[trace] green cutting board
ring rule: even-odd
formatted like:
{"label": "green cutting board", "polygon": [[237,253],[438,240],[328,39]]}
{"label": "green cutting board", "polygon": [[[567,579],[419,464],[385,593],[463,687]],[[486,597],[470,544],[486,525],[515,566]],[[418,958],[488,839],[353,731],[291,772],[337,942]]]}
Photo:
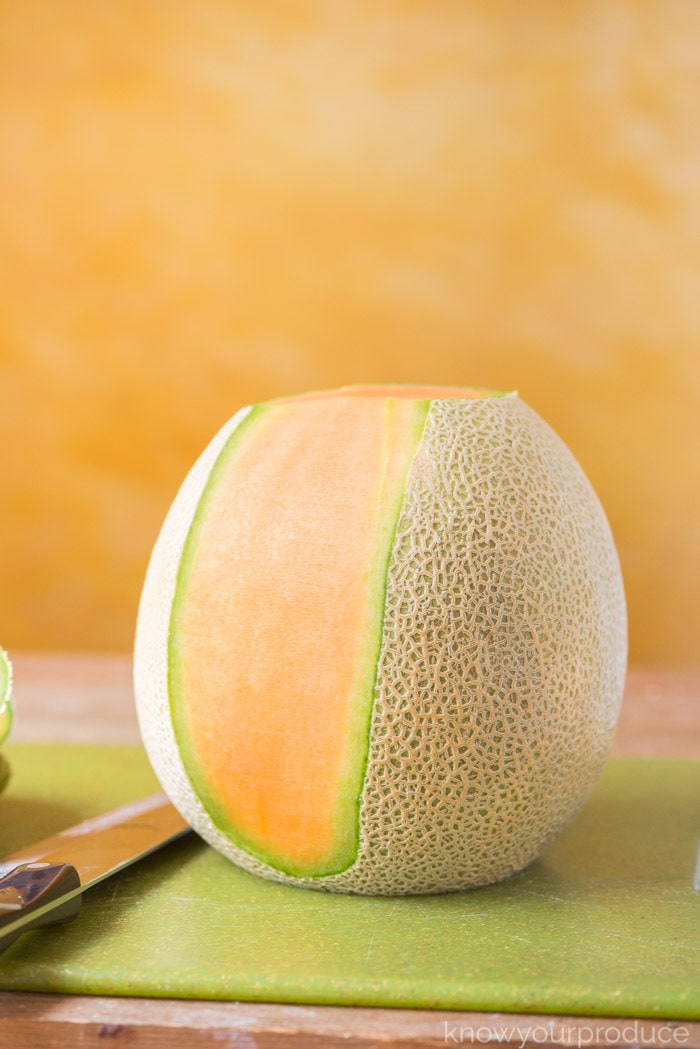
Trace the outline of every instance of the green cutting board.
{"label": "green cutting board", "polygon": [[[700,1019],[700,895],[693,886],[700,829],[700,762],[621,758],[609,762],[601,782],[581,814],[560,839],[526,871],[497,886],[431,897],[367,898],[328,894],[270,883],[240,870],[191,835],[87,892],[81,914],[72,924],[26,934],[0,957],[0,989],[168,997]],[[15,744],[7,749],[14,773],[9,789],[0,799],[0,855],[94,814],[158,789],[141,748]]]}

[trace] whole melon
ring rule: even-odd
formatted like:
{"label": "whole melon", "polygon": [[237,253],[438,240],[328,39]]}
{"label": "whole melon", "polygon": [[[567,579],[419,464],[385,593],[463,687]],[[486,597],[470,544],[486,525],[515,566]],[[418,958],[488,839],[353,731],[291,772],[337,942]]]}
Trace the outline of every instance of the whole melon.
{"label": "whole melon", "polygon": [[140,604],[135,641],[135,692],[142,735],[154,769],[171,800],[201,836],[243,868],[275,880],[321,889],[369,894],[408,894],[455,890],[501,880],[526,866],[573,819],[601,773],[616,724],[626,668],[626,612],[619,562],[604,511],[580,467],[561,440],[518,396],[458,387],[350,387],[265,403],[239,411],[218,433],[188,474],[165,520],[149,564]]}

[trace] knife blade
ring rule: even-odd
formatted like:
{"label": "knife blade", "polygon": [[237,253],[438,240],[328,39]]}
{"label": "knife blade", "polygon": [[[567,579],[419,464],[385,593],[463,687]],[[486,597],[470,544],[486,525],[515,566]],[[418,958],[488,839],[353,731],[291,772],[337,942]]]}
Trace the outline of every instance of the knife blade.
{"label": "knife blade", "polygon": [[190,827],[163,794],[156,794],[84,821],[0,860],[0,953],[25,931],[71,920],[80,911],[82,892],[190,831]]}

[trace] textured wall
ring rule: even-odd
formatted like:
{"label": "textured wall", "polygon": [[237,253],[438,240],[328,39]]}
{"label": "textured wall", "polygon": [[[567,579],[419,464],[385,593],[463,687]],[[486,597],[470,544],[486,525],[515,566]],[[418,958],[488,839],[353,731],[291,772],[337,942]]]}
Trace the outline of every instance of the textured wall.
{"label": "textured wall", "polygon": [[0,1],[0,441],[0,640],[11,647],[129,648],[147,556],[170,500],[191,462],[224,420],[244,402],[353,381],[417,381],[513,388],[552,424],[580,459],[604,502],[618,542],[629,601],[632,660],[697,665],[697,611],[700,595],[700,6],[692,2],[509,2],[408,4],[262,4],[221,0]]}

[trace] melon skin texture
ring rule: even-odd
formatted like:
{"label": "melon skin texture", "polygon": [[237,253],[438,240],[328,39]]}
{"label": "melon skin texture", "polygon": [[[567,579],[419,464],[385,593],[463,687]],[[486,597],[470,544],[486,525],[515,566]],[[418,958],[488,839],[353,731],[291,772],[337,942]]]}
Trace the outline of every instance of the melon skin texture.
{"label": "melon skin texture", "polygon": [[[235,727],[221,730],[228,704],[255,702],[254,718],[276,760],[289,759],[289,776],[305,738],[278,739],[263,695],[185,694],[175,671],[183,652],[204,652],[187,633],[205,632],[222,684],[236,676],[226,640],[236,635],[237,622],[215,622],[219,602],[184,619],[192,557],[205,557],[206,531],[192,553],[193,537],[208,513],[206,497],[226,452],[251,424],[253,409],[243,409],[222,428],[189,473],[169,512],[152,553],[139,608],[134,665],[137,711],[147,753],[166,793],[199,835],[241,867],[272,880],[333,891],[388,895],[452,891],[499,881],[526,867],[573,820],[598,779],[612,742],[624,684],[627,650],[626,612],[620,567],[608,522],[592,487],[571,453],[546,423],[515,395],[440,395],[434,390],[347,390],[272,406],[287,413],[284,434],[308,423],[309,410],[356,412],[358,421],[373,417],[368,401],[389,406],[407,399],[422,407],[411,430],[400,431],[397,443],[416,433],[404,475],[395,472],[401,494],[394,523],[386,526],[388,558],[372,562],[383,601],[378,617],[368,614],[357,659],[373,658],[370,687],[351,701],[365,712],[353,719],[352,775],[337,779],[337,793],[351,793],[328,825],[342,844],[308,862],[285,857],[283,847],[265,844],[266,824],[261,815],[259,836],[243,832],[220,799],[229,792],[235,812],[235,761],[227,783],[227,733],[235,743]],[[212,721],[203,746],[221,749],[220,768],[207,779],[210,750],[193,750],[186,726],[206,722],[209,703]],[[213,590],[236,576],[214,558]],[[314,625],[321,653],[332,604]],[[230,494],[230,521],[246,513],[233,488]],[[340,548],[355,542],[337,519],[335,536]],[[297,557],[320,560],[306,539]],[[268,643],[260,665],[275,662],[275,646]],[[330,694],[328,718],[337,717]],[[307,794],[312,809],[316,779]],[[288,609],[290,630],[296,610]]]}

